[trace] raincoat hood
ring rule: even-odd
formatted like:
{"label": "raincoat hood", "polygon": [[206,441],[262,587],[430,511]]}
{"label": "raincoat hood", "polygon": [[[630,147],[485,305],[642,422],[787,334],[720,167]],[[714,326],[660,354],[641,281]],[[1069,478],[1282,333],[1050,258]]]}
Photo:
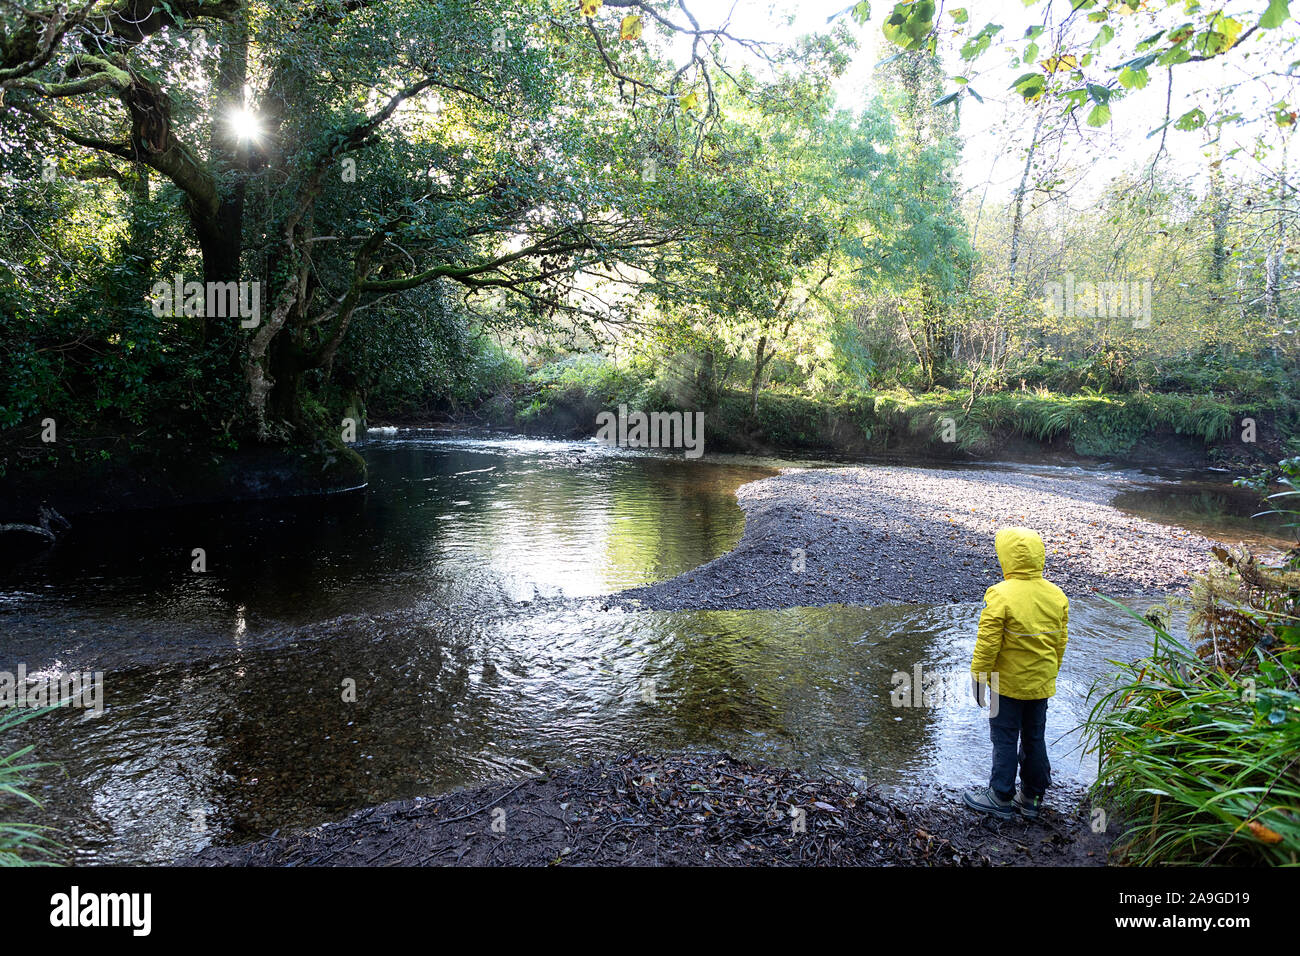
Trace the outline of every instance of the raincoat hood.
{"label": "raincoat hood", "polygon": [[1039,534],[1031,529],[1022,527],[1007,527],[999,530],[995,536],[995,550],[1005,578],[1028,579],[1042,577],[1045,562],[1045,547]]}

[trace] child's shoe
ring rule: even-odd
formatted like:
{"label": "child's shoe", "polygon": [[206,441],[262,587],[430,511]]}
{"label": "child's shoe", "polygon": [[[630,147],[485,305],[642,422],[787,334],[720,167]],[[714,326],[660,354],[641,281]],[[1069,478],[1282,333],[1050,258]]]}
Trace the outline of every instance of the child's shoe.
{"label": "child's shoe", "polygon": [[992,815],[1003,820],[1010,820],[1015,816],[1016,804],[1014,800],[1000,800],[988,786],[972,792],[963,793],[963,801],[969,808]]}
{"label": "child's shoe", "polygon": [[1036,820],[1039,816],[1043,801],[1042,796],[1034,797],[1028,796],[1020,789],[1012,800],[1022,816],[1029,820]]}

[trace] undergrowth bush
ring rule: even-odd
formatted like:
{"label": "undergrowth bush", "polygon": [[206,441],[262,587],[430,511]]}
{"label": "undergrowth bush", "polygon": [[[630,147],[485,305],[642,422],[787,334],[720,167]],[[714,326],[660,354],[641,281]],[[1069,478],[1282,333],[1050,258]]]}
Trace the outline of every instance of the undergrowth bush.
{"label": "undergrowth bush", "polygon": [[[39,824],[6,820],[9,812],[0,817],[0,866],[51,865],[51,857],[59,845],[52,840],[50,828]],[[11,811],[15,805],[24,803],[37,807],[41,804],[26,790],[31,772],[47,764],[27,760],[34,747],[27,745],[7,755],[0,756],[0,811]],[[47,707],[27,710],[8,709],[0,712],[0,738],[24,723],[53,709]]]}
{"label": "undergrowth bush", "polygon": [[[1099,773],[1093,794],[1115,807],[1127,826],[1117,845],[1121,861],[1139,864],[1300,864],[1300,547],[1273,561],[1240,550],[1213,548],[1218,564],[1193,584],[1187,643],[1174,638],[1157,615],[1141,619],[1155,632],[1152,652],[1137,662],[1119,663],[1119,680],[1097,698],[1083,729],[1090,746],[1099,756]],[[1300,489],[1283,461],[1284,490],[1271,496],[1274,512],[1300,518]]]}

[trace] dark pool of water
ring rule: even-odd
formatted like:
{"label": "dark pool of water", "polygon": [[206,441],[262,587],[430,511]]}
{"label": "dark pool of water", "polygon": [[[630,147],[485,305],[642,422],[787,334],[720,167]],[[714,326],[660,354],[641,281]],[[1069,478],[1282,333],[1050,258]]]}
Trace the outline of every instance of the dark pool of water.
{"label": "dark pool of water", "polygon": [[[343,616],[385,613],[404,608],[496,608],[549,598],[594,596],[669,577],[703,563],[730,548],[743,532],[744,517],[733,496],[736,486],[774,473],[770,468],[738,463],[701,465],[678,458],[622,453],[590,443],[515,440],[499,442],[406,439],[363,444],[372,483],[364,492],[239,505],[134,512],[79,518],[68,537],[34,561],[18,554],[0,568],[0,611],[6,627],[0,650],[73,667],[84,661],[132,662],[231,650],[293,634],[291,629]],[[206,572],[194,572],[194,549],[202,549]]]}
{"label": "dark pool of water", "polygon": [[[863,776],[885,786],[963,785],[986,776],[987,726],[963,692],[979,605],[796,608],[782,611],[638,612],[609,608],[598,596],[689,570],[733,546],[744,526],[734,489],[772,470],[739,460],[688,461],[551,441],[446,441],[405,438],[366,444],[373,484],[363,493],[330,499],[112,516],[85,522],[43,559],[0,568],[0,669],[105,671],[105,713],[62,710],[24,726],[21,738],[54,766],[41,773],[34,791],[81,861],[162,862],[217,842],[239,842],[275,830],[316,824],[373,803],[521,774],[543,767],[641,748],[718,747],[744,757]],[[1095,772],[1072,731],[1087,712],[1086,689],[1111,671],[1109,659],[1133,659],[1146,647],[1146,630],[1098,600],[1072,601],[1072,641],[1048,723],[1058,781],[1084,784]],[[896,673],[951,674],[950,693],[926,708],[893,706]],[[190,570],[195,547],[206,549],[207,572]]]}

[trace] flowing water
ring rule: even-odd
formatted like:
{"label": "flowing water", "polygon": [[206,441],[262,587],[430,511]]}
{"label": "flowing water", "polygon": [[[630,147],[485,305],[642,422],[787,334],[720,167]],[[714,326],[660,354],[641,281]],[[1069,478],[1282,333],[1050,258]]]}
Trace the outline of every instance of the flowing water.
{"label": "flowing water", "polygon": [[[61,709],[0,738],[0,751],[30,740],[46,762],[34,792],[83,862],[164,862],[198,849],[334,819],[373,803],[495,780],[632,749],[721,748],[741,757],[860,776],[886,787],[962,786],[987,775],[988,741],[982,715],[964,695],[979,605],[798,608],[778,611],[635,612],[599,596],[687,571],[732,547],[744,528],[735,487],[772,473],[771,463],[740,459],[694,461],[607,449],[591,443],[405,437],[364,443],[372,483],[366,491],[323,498],[82,518],[60,544],[36,560],[11,560],[0,569],[0,671],[24,664],[30,674],[104,671],[104,713]],[[1073,731],[1086,712],[1089,685],[1112,672],[1108,660],[1137,658],[1149,644],[1145,629],[1097,599],[1073,598],[1071,643],[1047,723],[1057,781],[1086,784],[1096,772]],[[918,707],[900,682],[918,668],[936,698]],[[198,548],[207,570],[194,571]]]}

